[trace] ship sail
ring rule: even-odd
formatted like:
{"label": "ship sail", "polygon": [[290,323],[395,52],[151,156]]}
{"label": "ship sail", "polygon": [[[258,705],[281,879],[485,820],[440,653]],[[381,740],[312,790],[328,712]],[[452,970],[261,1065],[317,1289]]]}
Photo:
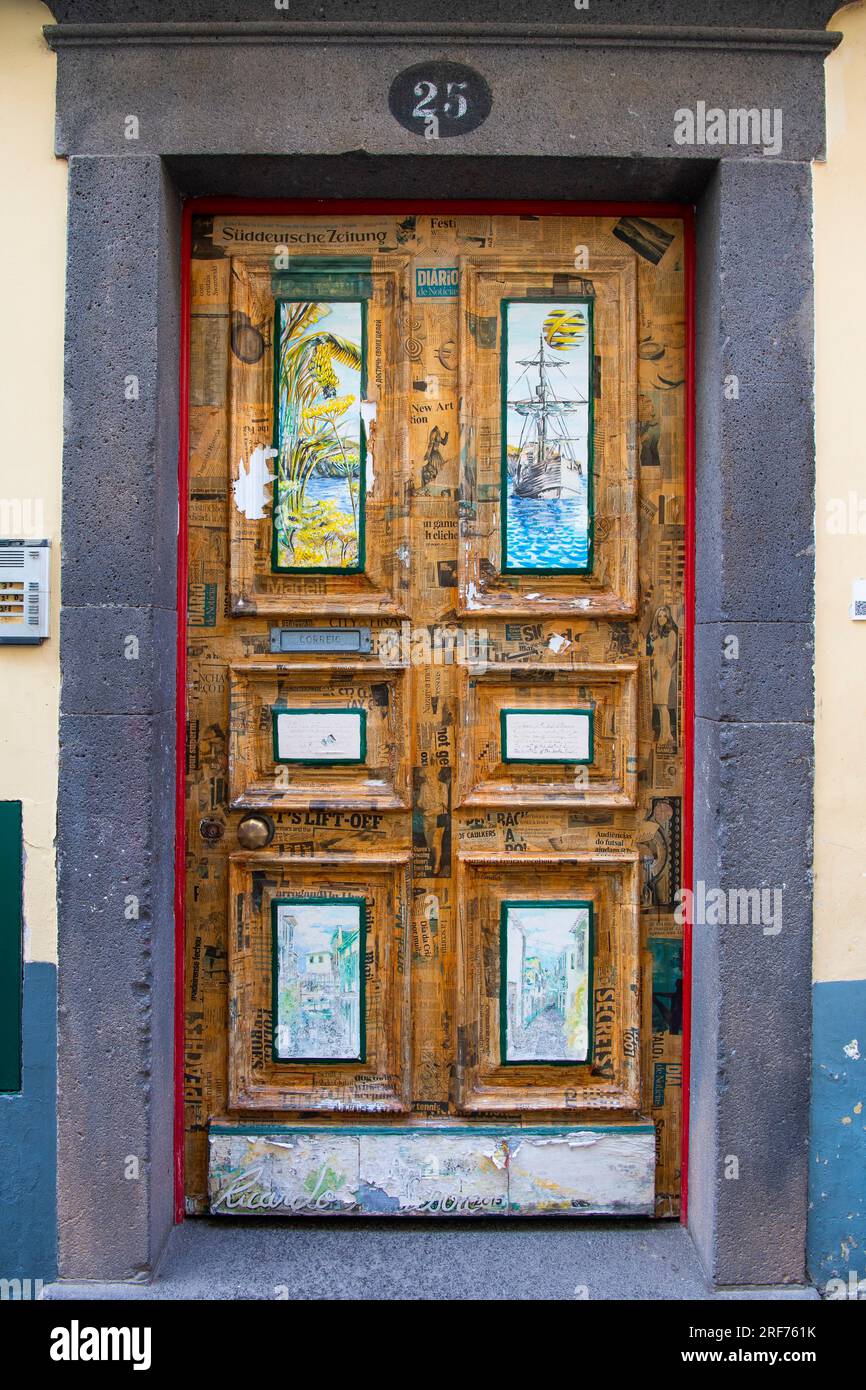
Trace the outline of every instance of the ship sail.
{"label": "ship sail", "polygon": [[[537,381],[531,395],[507,401],[507,406],[524,419],[517,456],[511,463],[512,489],[514,497],[556,499],[577,490],[584,471],[574,447],[582,441],[568,432],[568,417],[587,407],[587,399],[558,399],[550,378],[549,368],[563,369],[555,358],[546,353],[544,335],[542,331],[538,354],[530,359],[519,359],[519,365],[536,371]],[[529,369],[519,380],[525,376],[529,387]]]}

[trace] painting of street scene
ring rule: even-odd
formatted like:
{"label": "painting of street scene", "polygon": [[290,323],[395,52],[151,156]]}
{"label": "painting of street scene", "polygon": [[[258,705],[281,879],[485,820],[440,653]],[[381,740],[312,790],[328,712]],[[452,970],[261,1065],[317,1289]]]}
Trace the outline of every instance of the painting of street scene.
{"label": "painting of street scene", "polygon": [[360,301],[332,302],[279,301],[277,313],[278,350],[276,367],[277,469],[274,491],[274,565],[276,569],[351,570],[363,567],[364,446],[361,407],[363,391],[363,307]]}
{"label": "painting of street scene", "polygon": [[585,902],[546,904],[529,901],[503,904],[502,919],[505,996],[503,1002],[504,1062],[580,1062],[588,1060],[590,1039],[591,905]]}
{"label": "painting of street scene", "polygon": [[591,568],[589,492],[591,408],[590,368],[591,354],[590,305],[582,303],[561,304],[505,302],[503,327],[506,346],[504,406],[507,466],[503,566],[504,570],[553,571],[586,571]]}
{"label": "painting of street scene", "polygon": [[274,1055],[277,1060],[362,1060],[362,1013],[363,1009],[362,964],[364,925],[364,902],[359,899],[335,899],[317,903],[280,899],[274,905],[274,960],[275,978],[274,1001]]}

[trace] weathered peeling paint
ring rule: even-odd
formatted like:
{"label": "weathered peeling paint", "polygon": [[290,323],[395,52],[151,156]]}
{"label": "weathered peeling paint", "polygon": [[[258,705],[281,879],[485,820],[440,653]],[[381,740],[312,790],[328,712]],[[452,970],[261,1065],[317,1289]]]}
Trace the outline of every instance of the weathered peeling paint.
{"label": "weathered peeling paint", "polygon": [[375,432],[372,427],[376,421],[377,409],[377,402],[368,400],[360,400],[360,412],[366,439],[365,467],[366,479],[366,491],[368,495],[373,493],[375,478],[375,469],[374,448]]}
{"label": "weathered peeling paint", "polygon": [[866,1274],[866,1195],[863,1181],[866,1128],[863,1118],[863,1099],[866,1094],[866,1064],[858,1041],[866,1011],[866,981],[816,982],[813,993],[813,1018],[810,1195],[808,1238],[808,1267],[810,1275],[823,1290],[835,1281],[854,1279],[855,1288]]}
{"label": "weathered peeling paint", "polygon": [[458,1131],[435,1128],[364,1130],[343,1134],[327,1129],[247,1133],[219,1128],[210,1133],[210,1210],[215,1215],[320,1214],[460,1216],[564,1214],[652,1214],[654,1195],[655,1138],[646,1126],[606,1128],[525,1130],[491,1129],[485,1126]]}
{"label": "weathered peeling paint", "polygon": [[238,477],[234,480],[232,485],[235,504],[247,519],[254,520],[263,519],[269,501],[266,491],[267,486],[275,481],[266,461],[277,456],[274,448],[260,445],[253,450],[247,466],[240,458]]}
{"label": "weathered peeling paint", "polygon": [[469,1131],[466,1135],[424,1133],[360,1137],[360,1165],[363,1178],[376,1186],[396,1202],[395,1213],[469,1215],[508,1211],[508,1178],[505,1140],[491,1136],[475,1136]]}
{"label": "weathered peeling paint", "polygon": [[629,1213],[652,1214],[654,1202],[655,1137],[651,1134],[630,1134],[626,1131],[583,1132],[547,1137],[529,1137],[521,1141],[512,1141],[509,1170],[510,1210],[534,1214],[542,1212]]}
{"label": "weathered peeling paint", "polygon": [[218,1214],[248,1214],[278,1211],[287,1214],[349,1211],[355,1208],[359,1183],[357,1139],[353,1136],[328,1133],[309,1139],[303,1134],[283,1137],[233,1136],[211,1148],[210,1186],[212,1211]]}

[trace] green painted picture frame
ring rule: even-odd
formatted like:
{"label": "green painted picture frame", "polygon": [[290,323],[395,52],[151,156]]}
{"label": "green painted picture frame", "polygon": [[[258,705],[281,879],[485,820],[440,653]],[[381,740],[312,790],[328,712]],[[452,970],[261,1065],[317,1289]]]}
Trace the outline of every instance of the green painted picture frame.
{"label": "green painted picture frame", "polygon": [[[358,560],[354,566],[328,566],[281,565],[278,561],[277,517],[280,494],[279,463],[281,451],[280,407],[280,354],[282,330],[281,317],[282,305],[293,303],[322,303],[359,304],[361,323],[360,401],[366,400],[368,380],[368,299],[373,287],[365,285],[369,277],[354,275],[356,293],[341,293],[335,278],[346,273],[335,269],[313,270],[299,267],[294,270],[295,277],[316,276],[310,283],[310,294],[278,293],[275,299],[273,339],[273,416],[272,447],[276,450],[271,515],[271,573],[305,575],[315,574],[354,575],[363,573],[366,565],[366,525],[367,449],[366,430],[362,416],[359,427],[358,525]],[[335,288],[323,293],[322,276],[334,276]]]}
{"label": "green painted picture frame", "polygon": [[[319,1065],[349,1065],[367,1062],[366,991],[365,967],[367,932],[367,906],[365,897],[347,896],[332,897],[324,896],[282,896],[271,900],[271,1057],[275,1065],[287,1066],[312,1064]],[[277,1046],[277,1031],[279,1015],[279,964],[278,915],[280,907],[343,906],[351,905],[358,908],[358,961],[359,969],[358,998],[359,1020],[359,1047],[357,1055],[341,1057],[305,1056],[281,1056]]]}
{"label": "green painted picture frame", "polygon": [[[367,713],[365,709],[356,707],[316,706],[293,707],[277,705],[271,707],[272,733],[272,750],[275,764],[298,764],[309,766],[325,767],[347,765],[362,765],[366,762],[367,750]],[[278,739],[278,717],[285,714],[303,716],[337,714],[350,714],[359,718],[360,724],[360,754],[359,758],[341,757],[330,758],[300,757],[287,758],[279,756]]]}
{"label": "green painted picture frame", "polygon": [[[594,761],[595,750],[594,745],[595,711],[593,706],[556,708],[504,707],[500,710],[500,757],[503,764],[521,763],[528,765],[561,765],[590,766]],[[587,715],[589,722],[589,756],[585,758],[541,757],[537,758],[513,757],[508,756],[507,739],[507,716],[512,714],[545,715]]]}
{"label": "green painted picture frame", "polygon": [[[594,301],[591,296],[540,294],[521,297],[507,297],[500,300],[500,570],[504,574],[530,576],[585,575],[592,574],[594,567],[595,511],[594,507],[595,417],[595,348]],[[587,560],[583,566],[532,567],[508,564],[508,330],[508,308],[512,305],[546,304],[555,302],[557,306],[569,304],[581,305],[587,309],[589,378],[588,387],[587,457]]]}
{"label": "green painted picture frame", "polygon": [[[594,904],[589,900],[508,899],[500,901],[499,930],[499,1049],[500,1065],[504,1067],[577,1067],[591,1064],[594,1050],[594,987],[595,919]],[[587,941],[587,1046],[584,1058],[550,1059],[508,1059],[507,1054],[508,1022],[508,1000],[507,996],[508,978],[508,911],[520,907],[533,909],[558,908],[587,910],[589,915]]]}

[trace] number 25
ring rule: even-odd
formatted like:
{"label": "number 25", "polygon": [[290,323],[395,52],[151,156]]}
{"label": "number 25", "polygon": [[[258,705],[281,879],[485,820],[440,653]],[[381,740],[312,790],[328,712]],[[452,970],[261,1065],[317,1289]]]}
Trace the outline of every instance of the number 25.
{"label": "number 25", "polygon": [[[422,80],[415,85],[414,93],[419,99],[412,111],[413,117],[426,120],[434,114],[431,104],[435,101],[439,93],[437,85],[429,80]],[[448,82],[443,110],[445,115],[454,119],[460,119],[466,114],[468,107],[467,99],[462,90],[467,84],[463,82]]]}
{"label": "number 25", "polygon": [[[448,116],[458,119],[464,116],[468,108],[467,99],[462,90],[468,84],[464,81],[459,82],[448,82],[447,87],[447,98],[444,105],[444,113]],[[456,110],[452,108],[456,105]]]}

